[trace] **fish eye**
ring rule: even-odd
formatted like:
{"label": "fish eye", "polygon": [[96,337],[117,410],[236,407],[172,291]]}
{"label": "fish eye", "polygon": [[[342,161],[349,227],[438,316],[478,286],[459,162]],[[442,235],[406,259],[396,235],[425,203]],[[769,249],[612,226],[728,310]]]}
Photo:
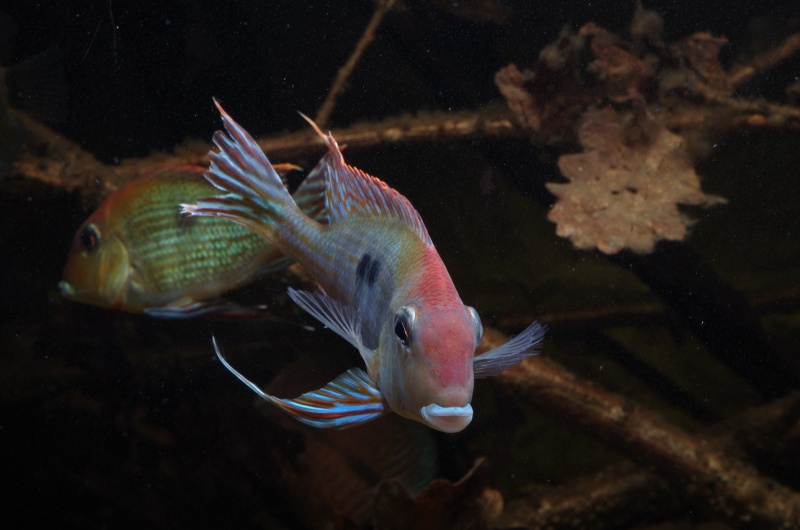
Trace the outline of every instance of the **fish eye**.
{"label": "fish eye", "polygon": [[396,338],[404,348],[408,349],[411,342],[411,335],[413,323],[415,319],[415,310],[411,307],[403,306],[397,312],[394,321],[394,332]]}
{"label": "fish eye", "polygon": [[474,308],[470,306],[466,306],[469,312],[474,324],[475,332],[476,346],[481,340],[483,336],[483,329],[480,317],[477,312]]}
{"label": "fish eye", "polygon": [[95,225],[91,224],[84,228],[79,235],[79,239],[82,246],[86,251],[91,252],[95,250],[100,245],[100,233],[98,229]]}

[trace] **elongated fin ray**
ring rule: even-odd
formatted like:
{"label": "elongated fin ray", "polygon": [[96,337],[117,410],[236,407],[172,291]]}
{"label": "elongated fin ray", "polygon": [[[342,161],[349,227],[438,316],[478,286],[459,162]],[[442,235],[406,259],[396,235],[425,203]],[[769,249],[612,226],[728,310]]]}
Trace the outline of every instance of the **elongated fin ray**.
{"label": "elongated fin ray", "polygon": [[320,428],[346,428],[365,423],[388,412],[388,406],[379,390],[362,369],[354,368],[342,374],[319,390],[308,392],[295,399],[282,399],[266,393],[232,367],[223,356],[213,336],[212,341],[217,355],[223,365],[241,381],[263,399],[276,405],[303,423]]}
{"label": "elongated fin ray", "polygon": [[181,204],[182,212],[192,215],[225,217],[260,233],[269,241],[273,241],[275,227],[282,222],[282,213],[288,207],[295,207],[294,203],[281,177],[275,170],[254,139],[225,112],[218,102],[213,100],[221,114],[227,134],[221,131],[215,133],[213,140],[219,151],[209,151],[210,165],[209,170],[204,174],[207,180],[227,195],[199,199],[195,205]]}
{"label": "elongated fin ray", "polygon": [[324,140],[329,151],[323,159],[328,189],[326,205],[328,210],[329,224],[333,224],[345,218],[352,216],[366,217],[377,216],[397,219],[408,225],[426,245],[433,246],[426,228],[420,216],[408,199],[382,181],[346,164],[337,143],[330,133],[324,135],[313,121],[305,115],[301,114]]}
{"label": "elongated fin ray", "polygon": [[347,428],[370,421],[388,412],[388,406],[376,385],[369,378],[365,371],[359,368],[353,368],[340,375],[321,389],[306,393],[295,399],[279,400],[278,406],[302,422],[316,427],[329,428]]}
{"label": "elongated fin ray", "polygon": [[545,334],[548,327],[537,321],[533,323],[517,336],[513,337],[503,345],[488,351],[478,356],[474,357],[473,362],[474,378],[479,378],[495,376],[526,358],[538,354]]}

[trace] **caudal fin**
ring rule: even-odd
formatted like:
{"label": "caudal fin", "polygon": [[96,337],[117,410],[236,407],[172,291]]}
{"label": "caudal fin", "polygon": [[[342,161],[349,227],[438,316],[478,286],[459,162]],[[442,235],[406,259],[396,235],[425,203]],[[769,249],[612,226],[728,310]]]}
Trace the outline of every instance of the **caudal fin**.
{"label": "caudal fin", "polygon": [[227,114],[218,102],[213,100],[220,112],[227,132],[217,131],[212,139],[219,152],[209,151],[210,166],[205,175],[208,182],[227,194],[198,200],[195,205],[181,204],[182,212],[195,216],[214,216],[227,218],[261,234],[269,241],[275,242],[275,229],[296,206],[281,178],[253,138]]}

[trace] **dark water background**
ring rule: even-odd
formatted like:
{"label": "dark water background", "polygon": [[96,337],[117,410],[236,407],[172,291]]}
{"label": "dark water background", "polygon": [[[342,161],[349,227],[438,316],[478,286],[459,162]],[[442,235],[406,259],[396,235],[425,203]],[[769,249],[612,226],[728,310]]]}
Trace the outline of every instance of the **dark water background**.
{"label": "dark water background", "polygon": [[[309,524],[298,509],[306,500],[290,487],[267,455],[301,452],[303,436],[259,414],[248,391],[213,359],[211,332],[237,346],[238,363],[254,377],[267,381],[299,356],[314,354],[313,374],[297,376],[306,391],[335,370],[361,361],[331,333],[322,338],[276,324],[160,321],[68,303],[55,291],[74,230],[89,213],[77,194],[24,186],[11,180],[0,183],[5,205],[0,240],[0,315],[0,450],[6,489],[4,515],[31,523],[78,527],[302,527]],[[189,138],[209,139],[220,123],[210,98],[215,97],[256,137],[305,127],[296,111],[313,115],[373,13],[372,2],[155,2],[91,1],[38,2],[0,2],[17,31],[2,66],[9,66],[55,44],[62,52],[70,94],[68,118],[52,127],[107,164],[169,150]],[[573,249],[545,217],[552,200],[541,184],[559,178],[552,154],[521,139],[379,146],[347,155],[350,163],[382,178],[406,195],[420,212],[465,302],[476,307],[489,327],[521,316],[629,306],[664,298],[623,261]],[[472,12],[453,2],[408,1],[400,3],[384,22],[340,98],[330,125],[336,128],[407,113],[474,109],[500,100],[493,73],[510,63],[528,67],[566,24],[576,28],[589,20],[616,32],[625,32],[634,2],[465,2],[485,9]],[[687,246],[719,280],[750,299],[775,297],[777,309],[760,314],[766,341],[784,363],[797,367],[800,204],[797,170],[800,165],[797,132],[750,132],[722,136],[698,169],[705,191],[728,198],[729,204],[699,213]],[[646,325],[628,322],[553,331],[543,353],[587,378],[659,412],[690,432],[765,401],[764,393],[717,361],[680,318],[668,313]],[[538,485],[564,484],[623,458],[579,430],[540,413],[521,399],[481,382],[476,389],[474,425],[459,435],[435,435],[442,478],[459,479],[478,456],[488,456],[490,483],[508,501],[522,497]],[[727,37],[726,64],[782,31],[800,9],[786,2],[656,2],[651,6],[663,16],[667,42],[700,30]],[[797,58],[760,79],[749,92],[782,103],[785,86],[798,78]],[[663,375],[683,398],[678,403],[642,373],[642,363]],[[281,295],[280,285],[245,292],[252,299]],[[775,373],[776,396],[800,386]],[[797,491],[800,475],[772,470]],[[687,512],[680,528],[708,522]],[[488,176],[497,189],[482,194],[480,182]],[[513,323],[503,330],[515,334],[521,326]]]}

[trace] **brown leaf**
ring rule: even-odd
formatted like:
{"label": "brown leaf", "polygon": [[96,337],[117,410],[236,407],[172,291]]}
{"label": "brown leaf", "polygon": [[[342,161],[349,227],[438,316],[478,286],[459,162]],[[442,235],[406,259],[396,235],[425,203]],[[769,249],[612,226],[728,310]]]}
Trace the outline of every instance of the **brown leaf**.
{"label": "brown leaf", "polygon": [[496,490],[486,487],[486,471],[483,458],[479,458],[467,474],[457,482],[453,483],[443,479],[434,480],[415,498],[397,481],[384,481],[378,486],[375,496],[375,529],[400,529],[413,528],[417,530],[440,529],[444,528],[477,530],[488,528],[499,516],[503,509],[503,500],[501,494]]}
{"label": "brown leaf", "polygon": [[521,125],[533,132],[537,140],[549,144],[554,144],[572,138],[574,125],[589,104],[601,97],[599,91],[601,87],[585,83],[582,73],[585,38],[565,30],[556,41],[542,50],[534,69],[521,71],[513,64],[499,70],[494,78],[501,94],[506,98],[509,108],[516,114]]}
{"label": "brown leaf", "polygon": [[606,39],[594,38],[591,42],[590,48],[592,53],[597,59],[588,66],[588,71],[596,75],[604,85],[607,99],[617,102],[624,102],[643,97],[640,91],[643,79],[651,75],[648,66],[644,62],[628,51]]}
{"label": "brown leaf", "polygon": [[579,139],[585,149],[584,153],[564,155],[559,159],[559,170],[572,182],[565,184],[548,183],[547,188],[559,198],[547,217],[557,224],[557,234],[570,239],[576,247],[584,249],[597,248],[606,254],[614,254],[626,247],[641,254],[652,251],[656,242],[662,239],[679,241],[685,239],[691,221],[679,211],[678,204],[708,206],[724,202],[722,198],[703,194],[683,137],[672,133],[647,117],[632,121],[630,112],[623,117],[635,123],[627,125],[613,110],[588,112],[579,130]]}

